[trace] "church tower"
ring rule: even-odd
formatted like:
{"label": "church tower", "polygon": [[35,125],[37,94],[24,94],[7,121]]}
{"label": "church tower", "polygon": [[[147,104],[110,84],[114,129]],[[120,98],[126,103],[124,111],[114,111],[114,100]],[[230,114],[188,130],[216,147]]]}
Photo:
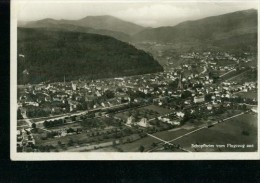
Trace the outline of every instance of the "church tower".
{"label": "church tower", "polygon": [[180,75],[178,83],[177,89],[182,90],[183,88],[182,80],[182,76]]}

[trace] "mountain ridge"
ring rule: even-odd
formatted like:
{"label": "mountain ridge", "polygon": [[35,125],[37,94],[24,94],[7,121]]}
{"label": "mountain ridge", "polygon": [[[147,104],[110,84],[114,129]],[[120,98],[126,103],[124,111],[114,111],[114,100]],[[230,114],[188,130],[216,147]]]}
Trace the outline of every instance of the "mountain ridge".
{"label": "mountain ridge", "polygon": [[183,22],[178,24],[174,26],[170,26],[154,28],[148,30],[144,30],[134,35],[133,38],[134,41],[151,41],[167,43],[174,43],[179,44],[193,42],[210,42],[213,44],[217,40],[224,38],[248,34],[249,33],[257,35],[257,10],[253,9],[238,11],[220,15],[208,17],[201,19]]}
{"label": "mountain ridge", "polygon": [[134,34],[146,28],[144,27],[131,22],[120,19],[119,18],[108,15],[102,15],[100,16],[87,16],[83,18],[75,20],[70,20],[62,19],[56,20],[58,19],[47,18],[39,20],[27,22],[23,27],[31,28],[42,27],[47,23],[58,24],[69,24],[77,26],[86,27],[90,27],[96,29],[101,29],[124,33],[130,35]]}

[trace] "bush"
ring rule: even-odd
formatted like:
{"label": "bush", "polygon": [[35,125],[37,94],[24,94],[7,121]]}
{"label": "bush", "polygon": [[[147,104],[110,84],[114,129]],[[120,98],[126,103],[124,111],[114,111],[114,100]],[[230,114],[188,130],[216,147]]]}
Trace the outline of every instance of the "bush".
{"label": "bush", "polygon": [[141,152],[144,152],[145,149],[143,145],[142,144],[139,148],[140,153]]}
{"label": "bush", "polygon": [[68,146],[73,146],[74,145],[74,141],[71,139],[69,139],[68,144]]}

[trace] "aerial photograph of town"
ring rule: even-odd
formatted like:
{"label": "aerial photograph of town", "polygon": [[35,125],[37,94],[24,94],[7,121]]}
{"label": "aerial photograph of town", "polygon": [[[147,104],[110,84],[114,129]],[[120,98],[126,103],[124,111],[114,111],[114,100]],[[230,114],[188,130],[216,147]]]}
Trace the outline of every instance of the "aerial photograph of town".
{"label": "aerial photograph of town", "polygon": [[17,108],[16,149],[18,153],[59,152],[128,152],[151,153],[162,152],[166,153],[209,152],[258,152],[258,114],[257,53],[258,13],[256,1],[249,3],[165,3],[118,3],[87,3],[79,4],[61,3],[23,4],[18,12],[17,31]]}

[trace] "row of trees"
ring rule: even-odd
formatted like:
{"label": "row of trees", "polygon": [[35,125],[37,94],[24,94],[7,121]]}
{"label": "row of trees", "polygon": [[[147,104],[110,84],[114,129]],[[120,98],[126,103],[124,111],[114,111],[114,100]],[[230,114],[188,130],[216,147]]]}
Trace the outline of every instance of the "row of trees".
{"label": "row of trees", "polygon": [[46,128],[55,127],[56,126],[60,126],[64,124],[65,122],[65,120],[61,119],[57,119],[59,120],[48,121],[44,121],[43,126]]}
{"label": "row of trees", "polygon": [[41,117],[45,117],[50,115],[51,114],[51,110],[46,108],[29,108],[31,109],[27,109],[26,113],[29,118]]}
{"label": "row of trees", "polygon": [[244,103],[253,105],[257,105],[257,101],[255,101],[252,99],[248,98],[244,98],[239,96],[240,97],[232,98],[226,98],[226,97],[221,99],[224,101],[226,101],[236,103]]}

